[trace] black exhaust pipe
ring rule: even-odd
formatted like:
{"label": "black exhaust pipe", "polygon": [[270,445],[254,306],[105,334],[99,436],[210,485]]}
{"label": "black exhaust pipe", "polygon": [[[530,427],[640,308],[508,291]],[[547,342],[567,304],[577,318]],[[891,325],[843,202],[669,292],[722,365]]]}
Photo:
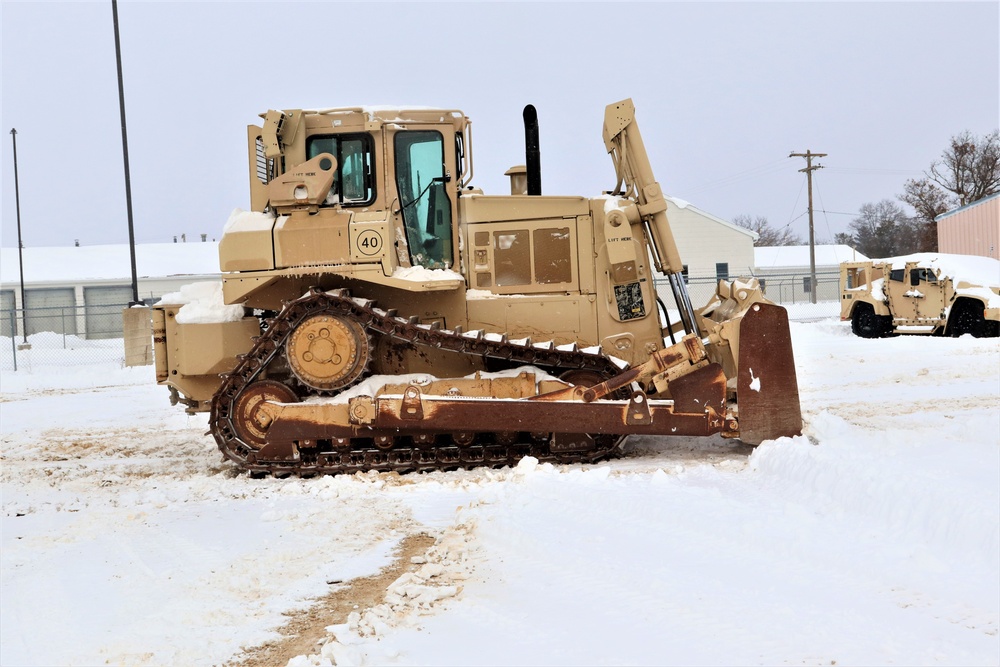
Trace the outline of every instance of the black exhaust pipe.
{"label": "black exhaust pipe", "polygon": [[536,108],[530,104],[524,107],[523,116],[525,130],[527,194],[534,196],[541,195],[540,151],[539,146],[539,132]]}

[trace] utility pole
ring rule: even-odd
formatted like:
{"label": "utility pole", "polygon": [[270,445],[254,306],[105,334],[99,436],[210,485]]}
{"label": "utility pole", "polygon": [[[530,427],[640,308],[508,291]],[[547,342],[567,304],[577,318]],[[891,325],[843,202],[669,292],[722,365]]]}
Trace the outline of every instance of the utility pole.
{"label": "utility pole", "polygon": [[810,300],[814,305],[817,301],[816,293],[817,291],[815,261],[815,242],[813,208],[812,183],[812,172],[816,169],[823,168],[822,165],[812,165],[812,159],[826,156],[828,154],[812,153],[809,149],[804,153],[791,153],[788,157],[805,157],[808,166],[798,171],[807,173],[808,191],[809,238],[810,252]]}
{"label": "utility pole", "polygon": [[[26,309],[25,292],[23,272],[23,245],[21,233],[21,226],[19,200],[19,189],[16,144],[16,129],[12,128],[10,132],[12,137],[15,186],[16,218],[17,222],[19,260],[22,331],[23,341],[21,349],[28,349],[26,319]],[[16,332],[12,332],[12,336],[16,337]]]}
{"label": "utility pole", "polygon": [[132,300],[130,306],[139,304],[133,219],[127,137],[124,93],[119,30],[117,6],[117,0],[112,0],[113,19],[120,107],[126,198],[131,268],[132,288]]}

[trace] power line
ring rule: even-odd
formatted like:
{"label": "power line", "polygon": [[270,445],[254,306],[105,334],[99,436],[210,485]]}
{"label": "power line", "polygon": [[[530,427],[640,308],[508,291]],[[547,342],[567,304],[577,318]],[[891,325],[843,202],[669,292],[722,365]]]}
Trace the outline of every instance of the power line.
{"label": "power line", "polygon": [[[816,209],[820,212],[831,215],[840,215],[857,216],[860,215],[856,212],[852,213],[844,212],[831,211],[823,209]],[[822,206],[822,201],[821,204]]]}
{"label": "power line", "polygon": [[707,191],[731,185],[744,180],[750,180],[769,175],[780,173],[784,171],[785,158],[756,166],[743,171],[732,174],[685,189],[685,192],[694,193]]}
{"label": "power line", "polygon": [[830,173],[857,174],[866,175],[870,174],[879,175],[912,175],[921,174],[924,172],[917,170],[913,170],[885,168],[839,167],[828,167]]}

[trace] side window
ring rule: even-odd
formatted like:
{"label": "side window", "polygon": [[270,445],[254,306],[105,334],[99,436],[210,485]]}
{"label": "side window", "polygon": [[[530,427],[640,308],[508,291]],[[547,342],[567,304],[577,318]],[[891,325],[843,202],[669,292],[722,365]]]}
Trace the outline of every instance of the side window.
{"label": "side window", "polygon": [[444,170],[444,144],[442,135],[435,131],[407,131],[397,133],[395,137],[395,162],[397,185],[411,263],[416,266],[434,269],[450,268],[452,264],[452,218],[451,203],[446,191],[446,184],[449,179]]}
{"label": "side window", "polygon": [[367,205],[374,201],[375,196],[372,165],[373,161],[373,151],[371,138],[367,135],[325,135],[309,137],[307,141],[307,160],[323,153],[332,153],[337,159],[337,173],[325,204],[330,205],[341,204],[347,206]]}
{"label": "side window", "polygon": [[344,203],[365,203],[371,200],[372,193],[368,176],[369,154],[362,139],[354,138],[341,141],[341,152],[338,158],[342,187],[342,195]]}

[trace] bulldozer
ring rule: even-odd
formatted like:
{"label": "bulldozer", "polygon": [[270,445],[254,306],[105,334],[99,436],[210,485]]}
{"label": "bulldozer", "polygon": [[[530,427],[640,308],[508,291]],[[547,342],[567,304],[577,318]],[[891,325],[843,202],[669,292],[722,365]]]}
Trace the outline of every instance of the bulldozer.
{"label": "bulldozer", "polygon": [[[210,430],[224,456],[252,474],[304,476],[375,471],[404,472],[512,465],[525,456],[556,463],[595,462],[618,454],[627,435],[724,436],[751,444],[800,433],[802,424],[787,312],[766,299],[756,279],[721,281],[708,305],[694,309],[667,216],[665,194],[653,175],[630,98],[606,107],[602,139],[614,165],[615,188],[596,197],[542,195],[538,122],[534,106],[524,107],[525,163],[508,170],[511,194],[491,195],[473,185],[472,123],[460,110],[365,107],[268,111],[247,132],[251,210],[234,210],[219,242],[221,286],[213,302],[167,297],[152,308],[155,377],[191,412],[208,411]],[[664,276],[675,303],[669,310],[657,294],[654,272]]]}

